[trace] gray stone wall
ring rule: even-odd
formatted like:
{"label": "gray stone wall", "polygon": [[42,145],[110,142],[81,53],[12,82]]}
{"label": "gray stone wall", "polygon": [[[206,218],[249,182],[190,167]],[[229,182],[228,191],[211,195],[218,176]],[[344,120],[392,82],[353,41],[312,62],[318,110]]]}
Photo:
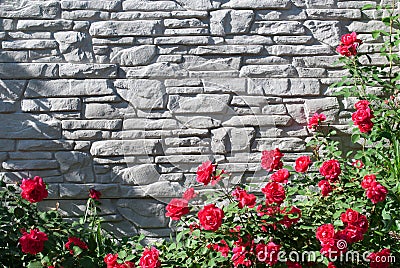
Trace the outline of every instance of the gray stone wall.
{"label": "gray stone wall", "polygon": [[195,184],[195,172],[198,165],[205,160],[214,160],[231,173],[234,180],[256,181],[266,177],[259,164],[261,150],[279,147],[291,162],[305,151],[305,140],[309,133],[305,126],[307,117],[315,112],[324,112],[335,126],[347,122],[351,101],[337,100],[327,87],[345,73],[332,63],[338,59],[335,48],[342,34],[356,30],[366,42],[360,50],[375,51],[376,45],[367,34],[371,29],[382,27],[375,11],[359,11],[360,7],[367,3],[377,4],[381,1],[303,0],[63,0],[0,0],[0,152],[1,172],[10,183],[23,177],[42,176],[49,185],[50,195],[44,206],[53,207],[58,199],[64,216],[72,218],[82,213],[89,188],[94,187],[103,193],[103,215],[120,234],[144,233],[149,236],[163,236],[169,233],[168,220],[164,216],[164,202],[182,193],[185,187]]}

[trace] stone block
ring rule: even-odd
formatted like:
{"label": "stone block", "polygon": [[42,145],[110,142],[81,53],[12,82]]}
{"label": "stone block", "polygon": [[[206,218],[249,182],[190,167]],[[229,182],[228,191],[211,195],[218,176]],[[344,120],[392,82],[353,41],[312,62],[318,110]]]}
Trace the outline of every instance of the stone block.
{"label": "stone block", "polygon": [[169,220],[165,216],[165,205],[155,200],[143,200],[135,199],[133,203],[131,199],[122,199],[117,202],[118,211],[123,217],[136,226],[143,227],[154,228],[167,227]]}
{"label": "stone block", "polygon": [[92,10],[77,10],[67,11],[63,10],[62,14],[62,18],[64,19],[73,20],[108,20],[110,16],[109,12]]}
{"label": "stone block", "polygon": [[54,111],[76,111],[80,110],[81,105],[80,104],[80,98],[42,98],[40,99],[26,99],[22,100],[21,107],[22,111],[27,112],[33,112]]}
{"label": "stone block", "polygon": [[199,55],[213,55],[218,54],[216,55],[224,54],[222,55],[228,54],[226,55],[233,54],[237,54],[241,55],[246,54],[258,54],[262,52],[263,50],[263,46],[259,45],[246,45],[248,46],[242,45],[210,45],[208,46],[198,46],[200,47],[190,49],[190,54]]}
{"label": "stone block", "polygon": [[0,113],[12,113],[17,111],[17,105],[18,103],[14,101],[6,101],[0,100]]}
{"label": "stone block", "polygon": [[88,35],[86,33],[71,31],[64,32],[60,32],[54,33],[54,37],[59,45],[60,52],[62,53],[64,57],[67,62],[75,62],[79,63],[86,62],[93,62],[93,56],[92,45]]}
{"label": "stone block", "polygon": [[118,108],[112,105],[108,104],[92,103],[90,103],[85,105],[85,118],[90,119],[109,119],[122,118],[124,115],[118,109]]}
{"label": "stone block", "polygon": [[124,49],[120,51],[114,56],[110,59],[112,63],[116,63],[122,66],[135,66],[148,64],[155,57],[156,53],[156,46],[152,45],[143,45],[145,46],[131,47],[133,48]]}
{"label": "stone block", "polygon": [[228,34],[248,33],[252,22],[254,17],[253,11],[249,10],[219,10],[210,12],[210,26],[211,34],[224,36]]}
{"label": "stone block", "polygon": [[91,156],[87,153],[74,151],[68,152],[56,152],[55,157],[60,166],[60,170],[64,176],[65,180],[68,182],[77,182],[82,183],[93,182],[94,180],[93,168]]}
{"label": "stone block", "polygon": [[134,10],[149,11],[163,11],[180,10],[184,10],[181,5],[178,4],[174,1],[164,1],[166,0],[160,1],[138,0],[128,0],[123,2],[123,10],[126,11]]}
{"label": "stone block", "polygon": [[3,63],[12,62],[26,62],[28,59],[28,51],[9,51],[3,50],[5,51],[0,51],[0,62],[5,62]]}
{"label": "stone block", "polygon": [[323,113],[327,116],[327,121],[332,121],[336,119],[338,115],[339,111],[339,103],[336,97],[326,97],[322,99],[309,99],[305,100],[306,114],[311,117],[314,113]]}
{"label": "stone block", "polygon": [[18,20],[17,24],[16,29],[22,31],[41,31],[45,30],[50,31],[56,31],[71,30],[73,25],[73,21],[69,20]]}
{"label": "stone block", "polygon": [[81,0],[62,0],[61,2],[61,6],[64,11],[64,9],[71,10],[100,10],[117,11],[121,9],[121,0],[105,0],[101,1]]}
{"label": "stone block", "polygon": [[315,45],[311,46],[299,45],[275,45],[267,48],[267,51],[272,55],[276,55],[280,56],[285,55],[309,55],[311,56],[325,54],[333,54],[333,48],[327,45]]}
{"label": "stone block", "polygon": [[0,130],[0,138],[13,139],[56,139],[61,137],[60,121],[54,119],[47,115],[43,115],[17,114],[8,114],[7,116],[3,116],[0,120],[3,126]]}
{"label": "stone block", "polygon": [[205,45],[209,43],[210,43],[210,38],[207,36],[184,36],[174,37],[170,36],[172,37],[157,37],[153,40],[155,44],[164,45],[173,45],[177,44],[188,45]]}
{"label": "stone block", "polygon": [[241,8],[262,9],[287,9],[290,7],[291,1],[289,0],[270,0],[266,1],[248,0],[230,0],[222,5],[223,8]]}
{"label": "stone block", "polygon": [[135,165],[135,166],[124,169],[123,168],[117,176],[120,176],[123,184],[134,185],[146,185],[159,181],[160,174],[157,170],[156,165],[152,164],[144,164],[140,165]]}
{"label": "stone block", "polygon": [[62,128],[65,129],[73,130],[88,129],[111,130],[116,130],[121,129],[122,125],[122,120],[120,119],[116,119],[118,120],[63,120],[62,123]]}
{"label": "stone block", "polygon": [[219,7],[219,3],[214,1],[208,0],[176,0],[177,4],[178,3],[184,8],[188,10],[197,10],[204,11]]}
{"label": "stone block", "polygon": [[18,141],[17,149],[20,151],[51,151],[72,150],[74,147],[74,142],[72,141],[60,140],[22,140]]}
{"label": "stone block", "polygon": [[110,36],[142,36],[157,35],[162,34],[163,29],[161,25],[160,21],[154,20],[138,20],[134,21],[101,21],[92,23],[90,27],[89,32],[92,36],[101,36],[105,37]]}
{"label": "stone block", "polygon": [[2,151],[6,152],[10,151],[14,151],[16,142],[14,141],[16,140],[6,139],[0,139],[0,149],[1,153]]}
{"label": "stone block", "polygon": [[179,77],[184,78],[188,76],[188,71],[184,69],[181,65],[173,63],[165,62],[159,62],[161,63],[156,63],[141,67],[124,67],[120,68],[126,73],[126,78],[156,78],[165,79],[166,77],[170,78]]}
{"label": "stone block", "polygon": [[246,65],[248,66],[243,66],[240,71],[240,76],[243,77],[277,77],[275,78],[284,77],[293,77],[297,76],[297,73],[295,68],[291,65]]}
{"label": "stone block", "polygon": [[153,155],[161,151],[161,145],[159,140],[153,140],[147,139],[145,140],[127,140],[123,141],[119,140],[98,141],[93,143],[90,151],[93,156],[113,156],[136,155]]}
{"label": "stone block", "polygon": [[5,9],[0,10],[0,17],[13,18],[17,19],[24,18],[28,18],[51,19],[56,19],[60,12],[60,6],[59,2],[55,1],[33,1],[26,3],[22,6],[17,9],[13,9],[9,10]]}
{"label": "stone block", "polygon": [[112,64],[77,64],[68,63],[64,64],[59,64],[59,71],[60,77],[65,78],[102,78],[106,77],[109,78],[113,78],[117,77],[117,66]]}
{"label": "stone block", "polygon": [[308,28],[312,33],[314,38],[324,44],[326,44],[332,46],[336,46],[339,44],[340,38],[340,33],[341,31],[339,27],[339,21],[325,21],[309,20],[304,23],[304,26]]}
{"label": "stone block", "polygon": [[169,96],[168,109],[175,114],[198,113],[225,113],[228,107],[228,103],[230,98],[229,95],[200,94],[195,97],[186,97],[177,95]]}
{"label": "stone block", "polygon": [[155,109],[164,108],[166,103],[166,91],[164,85],[161,81],[156,80],[140,79],[131,79],[127,80],[117,80],[114,85],[118,94],[125,100],[132,104],[135,108],[140,109],[144,109],[148,110]]}
{"label": "stone block", "polygon": [[33,170],[57,169],[59,167],[57,161],[53,160],[6,160],[8,161],[2,163],[2,167],[6,170],[18,171]]}
{"label": "stone block", "polygon": [[263,21],[261,22],[259,21],[254,23],[252,30],[252,32],[262,35],[298,35],[305,34],[305,29],[302,23],[294,21]]}
{"label": "stone block", "polygon": [[54,78],[58,77],[58,71],[59,69],[57,64],[47,63],[0,63],[0,79],[21,79]]}
{"label": "stone block", "polygon": [[25,94],[25,97],[29,98],[42,97],[61,97],[102,95],[113,94],[113,90],[107,80],[103,79],[87,79],[83,80],[63,79],[59,79],[57,80],[29,80]]}
{"label": "stone block", "polygon": [[42,40],[36,39],[32,39],[28,40],[23,40],[3,41],[2,44],[2,48],[5,49],[15,50],[38,49],[45,49],[58,48],[58,43],[53,40],[46,40],[40,39]]}

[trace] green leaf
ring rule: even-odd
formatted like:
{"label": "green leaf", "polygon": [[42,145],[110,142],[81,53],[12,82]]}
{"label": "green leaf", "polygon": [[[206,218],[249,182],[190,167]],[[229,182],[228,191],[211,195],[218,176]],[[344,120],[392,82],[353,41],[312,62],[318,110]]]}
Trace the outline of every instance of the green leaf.
{"label": "green leaf", "polygon": [[41,262],[39,261],[34,261],[30,262],[27,266],[27,268],[43,268],[43,266]]}

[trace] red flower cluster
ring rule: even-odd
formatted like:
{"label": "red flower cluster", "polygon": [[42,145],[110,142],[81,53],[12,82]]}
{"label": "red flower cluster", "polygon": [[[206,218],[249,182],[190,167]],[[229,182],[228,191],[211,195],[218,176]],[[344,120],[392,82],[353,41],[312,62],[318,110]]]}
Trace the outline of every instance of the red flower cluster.
{"label": "red flower cluster", "polygon": [[336,160],[326,160],[321,166],[319,170],[321,175],[325,177],[329,182],[334,183],[341,173],[340,163]]}
{"label": "red flower cluster", "polygon": [[370,261],[370,267],[373,268],[389,268],[390,266],[391,260],[390,256],[391,254],[390,249],[385,248],[385,249],[382,250],[378,252],[374,252],[369,255],[368,258]]}
{"label": "red flower cluster", "polygon": [[99,200],[101,196],[101,192],[96,190],[93,188],[92,187],[89,191],[89,197],[96,200]]}
{"label": "red flower cluster", "polygon": [[31,229],[29,234],[25,231],[24,230],[23,235],[19,240],[19,242],[21,246],[22,252],[27,253],[34,255],[38,253],[43,251],[44,247],[44,244],[48,239],[47,235],[37,229]]}
{"label": "red flower cluster", "polygon": [[336,232],[333,225],[331,224],[325,224],[317,228],[316,235],[317,239],[321,242],[322,247],[320,252],[325,256],[330,258],[339,256],[343,253],[347,251],[347,246],[345,237],[339,232]]}
{"label": "red flower cluster", "polygon": [[388,192],[387,188],[376,181],[376,176],[372,174],[370,175],[366,175],[361,183],[362,189],[363,187],[366,191],[366,196],[375,204],[377,203],[385,200]]}
{"label": "red flower cluster", "polygon": [[220,252],[223,257],[227,257],[230,250],[229,246],[228,245],[225,240],[221,240],[219,243],[215,244],[209,244],[208,243],[207,248],[212,249],[215,251]]}
{"label": "red flower cluster", "polygon": [[222,224],[222,220],[224,216],[224,212],[213,204],[208,204],[210,205],[205,205],[203,209],[198,212],[198,216],[200,223],[201,226],[206,230],[215,231],[219,229],[219,228]]}
{"label": "red flower cluster", "polygon": [[286,169],[281,169],[272,174],[270,178],[271,180],[272,181],[280,183],[287,183],[290,176],[290,172]]}
{"label": "red flower cluster", "polygon": [[29,178],[25,179],[22,180],[22,183],[20,187],[22,191],[21,193],[21,197],[31,203],[34,203],[39,202],[48,197],[48,192],[46,188],[46,184],[44,183],[42,178],[36,175],[33,179]]}
{"label": "red flower cluster", "polygon": [[295,170],[298,172],[303,173],[307,171],[309,166],[310,166],[311,162],[311,160],[309,156],[300,156],[300,157],[296,159],[295,164]]}
{"label": "red flower cluster", "polygon": [[[255,248],[254,239],[248,234],[244,236],[243,237],[239,236],[237,241],[234,242],[234,246],[232,250],[233,254],[232,259],[234,267],[241,265],[245,267],[250,267],[252,264],[251,258],[254,253],[254,246]],[[233,230],[230,231],[234,232],[239,232],[241,228],[240,226],[238,226]]]}
{"label": "red flower cluster", "polygon": [[340,54],[347,57],[354,56],[357,54],[357,49],[360,44],[363,42],[359,39],[357,39],[357,35],[354,31],[350,34],[346,34],[341,37],[341,42],[339,46],[337,47],[336,51]]}
{"label": "red flower cluster", "polygon": [[156,268],[161,267],[161,263],[159,259],[159,251],[154,247],[149,248],[151,249],[146,248],[143,253],[139,261],[139,266],[142,268]]}
{"label": "red flower cluster", "polygon": [[339,231],[335,231],[333,224],[325,224],[317,228],[316,235],[317,239],[320,241],[322,246],[321,253],[329,258],[338,256],[343,253],[347,251],[347,244],[358,242],[363,240],[364,236],[368,229],[368,222],[367,217],[351,209],[349,209],[341,215],[341,221],[345,224],[345,228]]}
{"label": "red flower cluster", "polygon": [[368,228],[368,221],[366,217],[358,212],[351,209],[347,209],[347,211],[341,215],[341,219],[344,224],[346,225],[345,229],[340,232],[345,235],[347,243],[353,243],[364,240],[363,239],[363,235],[367,232]]}
{"label": "red flower cluster", "polygon": [[359,100],[355,105],[356,110],[352,115],[352,120],[356,126],[358,126],[360,132],[365,133],[370,132],[373,127],[374,123],[370,120],[374,117],[373,113],[369,107],[370,103],[366,100]]}
{"label": "red flower cluster", "polygon": [[166,207],[167,212],[166,215],[167,217],[171,217],[172,220],[178,220],[184,215],[188,214],[190,210],[188,206],[188,200],[181,198],[173,198],[170,202]]}
{"label": "red flower cluster", "polygon": [[104,262],[106,263],[107,267],[108,268],[133,268],[135,267],[134,263],[130,262],[131,261],[126,261],[123,263],[118,263],[118,255],[117,253],[115,254],[107,254],[104,258]]}
{"label": "red flower cluster", "polygon": [[276,182],[268,182],[265,187],[260,190],[264,193],[264,194],[266,198],[266,204],[269,205],[276,203],[274,204],[280,205],[285,200],[286,196],[285,191],[281,184],[280,184]]}
{"label": "red flower cluster", "polygon": [[239,201],[238,206],[240,209],[246,206],[250,208],[252,208],[255,206],[256,200],[256,196],[252,194],[248,194],[246,190],[242,189],[239,187],[238,187],[232,192],[232,196],[235,197],[236,200]]}
{"label": "red flower cluster", "polygon": [[282,160],[280,159],[284,156],[278,148],[276,148],[276,149],[268,151],[269,150],[266,150],[262,152],[261,163],[262,168],[269,172],[273,171],[274,170],[278,170],[282,168],[283,164]]}
{"label": "red flower cluster", "polygon": [[68,240],[69,241],[65,244],[65,248],[69,251],[72,256],[74,253],[73,247],[76,246],[82,249],[83,250],[88,250],[88,245],[84,242],[78,238],[76,237],[69,237]]}
{"label": "red flower cluster", "polygon": [[287,228],[290,228],[292,225],[297,223],[300,219],[302,214],[300,209],[294,206],[293,205],[289,211],[287,211],[285,207],[281,210],[281,214],[284,215],[283,219],[278,222],[279,223],[283,225]]}
{"label": "red flower cluster", "polygon": [[325,115],[321,113],[322,114],[315,113],[310,119],[308,122],[308,125],[307,125],[309,129],[316,129],[319,125],[322,122],[326,120],[326,116]]}

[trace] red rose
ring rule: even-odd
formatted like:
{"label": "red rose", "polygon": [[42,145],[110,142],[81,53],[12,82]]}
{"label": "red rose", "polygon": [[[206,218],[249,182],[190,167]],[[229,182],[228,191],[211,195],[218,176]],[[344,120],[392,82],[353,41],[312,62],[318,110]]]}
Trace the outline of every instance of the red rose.
{"label": "red rose", "polygon": [[326,120],[326,116],[325,115],[321,113],[322,114],[315,113],[310,119],[308,122],[308,128],[310,129],[314,129],[322,122]]}
{"label": "red rose", "polygon": [[48,192],[46,188],[46,184],[44,183],[42,178],[38,176],[36,176],[32,179],[28,178],[29,179],[23,179],[20,187],[22,191],[21,193],[21,197],[31,203],[39,202],[48,197]]}
{"label": "red rose", "polygon": [[197,196],[197,195],[193,187],[189,188],[184,192],[184,193],[182,197],[182,198],[187,200],[189,201]]}
{"label": "red rose", "polygon": [[98,191],[93,188],[92,187],[89,191],[89,197],[96,200],[99,200],[101,196],[101,192]]}
{"label": "red rose", "polygon": [[295,162],[295,170],[298,172],[303,173],[307,171],[309,166],[310,166],[311,162],[311,160],[309,156],[302,156],[298,158],[297,158]]}
{"label": "red rose", "polygon": [[369,225],[367,217],[364,215],[360,214],[358,218],[358,221],[354,223],[354,226],[358,228],[362,233],[366,233],[369,227]]}
{"label": "red rose", "polygon": [[205,205],[203,209],[198,212],[198,216],[201,226],[206,230],[215,231],[221,226],[223,217],[224,217],[224,212],[213,204],[208,204],[210,205]]}
{"label": "red rose", "polygon": [[343,223],[346,223],[352,225],[358,222],[359,218],[361,214],[360,213],[356,211],[351,209],[347,209],[346,212],[341,214],[341,219]]}
{"label": "red rose", "polygon": [[366,121],[358,123],[357,125],[361,133],[367,133],[371,131],[374,125],[372,121],[370,120],[366,120]]}
{"label": "red rose", "polygon": [[248,194],[247,191],[244,190],[239,187],[238,187],[232,192],[232,196],[236,198],[237,201],[239,201],[238,206],[240,208],[244,208],[242,207],[247,206],[250,208],[254,207],[256,202],[256,196],[252,194]]}
{"label": "red rose", "polygon": [[154,268],[161,267],[161,263],[159,260],[159,251],[154,247],[153,247],[150,249],[146,248],[143,253],[139,261],[139,266],[142,268]]}
{"label": "red rose", "polygon": [[287,183],[290,176],[290,174],[288,170],[286,169],[280,169],[271,175],[271,177],[270,177],[272,181],[280,183]]}
{"label": "red rose", "polygon": [[372,202],[372,203],[376,204],[376,203],[384,201],[388,192],[387,188],[382,185],[378,182],[374,181],[376,182],[372,182],[370,186],[366,191],[366,195]]}
{"label": "red rose", "polygon": [[321,180],[318,184],[318,186],[321,190],[321,195],[325,197],[326,196],[328,196],[333,190],[332,186],[331,185],[329,182],[330,181],[325,180]]}
{"label": "red rose", "polygon": [[335,182],[335,181],[339,176],[341,173],[340,163],[336,160],[328,160],[323,163],[319,170],[322,176],[323,176],[328,180],[331,182]]}
{"label": "red rose", "polygon": [[88,250],[88,248],[87,244],[78,238],[76,237],[70,237],[69,236],[68,241],[65,245],[65,248],[69,250],[70,254],[73,255],[74,253],[73,247],[76,246],[82,249],[83,250]]}
{"label": "red rose", "polygon": [[360,109],[353,113],[352,116],[352,121],[357,125],[371,119],[373,117],[369,108],[365,109]]}
{"label": "red rose", "polygon": [[349,34],[344,34],[341,38],[341,43],[344,45],[350,45],[356,42],[358,43],[362,43],[363,42],[359,39],[357,39],[357,35],[356,32],[353,32]]}
{"label": "red rose", "polygon": [[329,258],[337,257],[341,255],[343,253],[347,251],[347,243],[346,241],[347,237],[341,232],[337,232],[332,239],[323,243],[322,242],[322,247],[320,251],[322,255],[323,255]]}
{"label": "red rose", "polygon": [[278,183],[276,182],[268,182],[266,186],[260,190],[265,194],[267,204],[271,204],[275,203],[279,205],[280,204],[285,200],[286,196],[284,188]]}
{"label": "red rose", "polygon": [[341,235],[342,233],[346,238],[345,240],[349,243],[355,243],[363,240],[364,239],[363,234],[360,229],[355,226],[351,225],[347,225],[344,230],[341,231]]}
{"label": "red rose", "polygon": [[322,243],[326,243],[330,241],[330,240],[334,238],[335,232],[334,226],[331,224],[325,224],[317,228],[316,234],[316,238]]}
{"label": "red rose", "polygon": [[190,210],[188,206],[188,201],[185,199],[181,199],[173,198],[170,202],[166,207],[166,209],[168,212],[166,214],[167,217],[171,217],[172,220],[178,220],[184,215],[188,214]]}
{"label": "red rose", "polygon": [[288,268],[302,268],[302,265],[299,263],[298,262],[286,261],[286,264]]}
{"label": "red rose", "polygon": [[281,246],[272,242],[267,243],[269,244],[260,243],[256,245],[256,253],[257,259],[261,262],[268,264],[270,266],[272,266],[278,262],[278,256]]}
{"label": "red rose", "polygon": [[374,252],[369,255],[368,258],[370,261],[370,267],[373,268],[389,268],[390,266],[391,260],[390,256],[391,254],[390,249],[385,248],[385,249],[382,250],[378,252]]}
{"label": "red rose", "polygon": [[118,256],[118,254],[117,253],[113,255],[113,254],[110,253],[108,254],[104,257],[104,261],[107,265],[107,267],[111,267],[117,264]]}
{"label": "red rose", "polygon": [[269,172],[271,172],[273,170],[278,170],[282,168],[283,164],[282,160],[280,159],[284,156],[278,148],[276,148],[276,149],[268,151],[269,150],[266,150],[262,152],[261,163],[262,168]]}
{"label": "red rose", "polygon": [[135,264],[129,261],[128,261],[123,262],[125,263],[119,264],[118,268],[135,268]]}
{"label": "red rose", "polygon": [[199,166],[197,170],[197,181],[204,184],[204,185],[208,185],[212,178],[214,170],[215,172],[215,167],[212,163],[211,161],[207,161],[203,163]]}
{"label": "red rose", "polygon": [[362,100],[358,101],[355,105],[355,109],[357,110],[370,108],[369,107],[370,102],[367,100]]}
{"label": "red rose", "polygon": [[24,232],[22,237],[18,240],[21,246],[22,252],[27,253],[34,255],[40,252],[42,252],[44,248],[44,244],[48,239],[47,235],[45,233],[41,232],[37,229],[32,229],[31,228],[30,233]]}

